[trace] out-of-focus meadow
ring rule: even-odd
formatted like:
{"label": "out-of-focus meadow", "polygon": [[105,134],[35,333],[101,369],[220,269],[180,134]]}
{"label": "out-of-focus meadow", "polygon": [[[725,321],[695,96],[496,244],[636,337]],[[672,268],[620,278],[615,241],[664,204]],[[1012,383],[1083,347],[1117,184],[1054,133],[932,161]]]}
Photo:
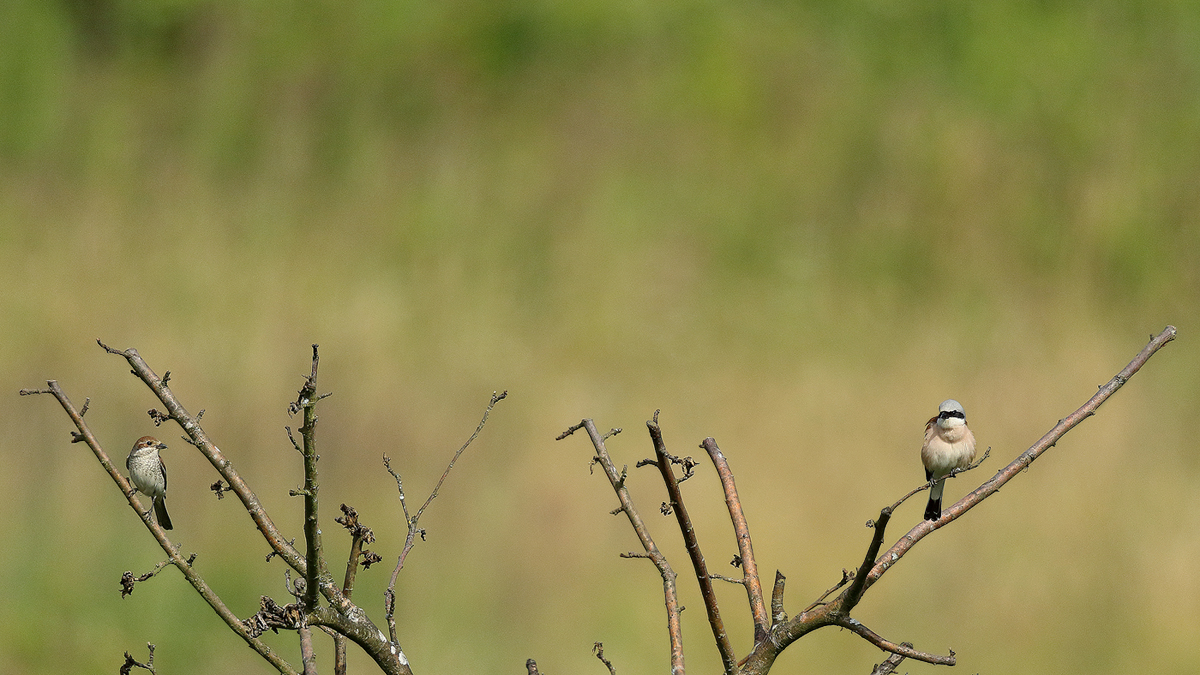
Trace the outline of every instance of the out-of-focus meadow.
{"label": "out-of-focus meadow", "polygon": [[[271,561],[236,499],[214,499],[215,473],[171,426],[155,429],[144,412],[158,401],[94,340],[138,349],[203,423],[289,534],[300,537],[300,464],[283,430],[315,342],[322,346],[321,462],[325,544],[336,574],[349,543],[332,519],[345,501],[374,529],[384,563],[360,575],[356,598],[382,626],[382,590],[403,540],[395,484],[379,460],[390,454],[412,499],[424,498],[497,389],[510,391],[421,522],[428,531],[399,578],[399,636],[417,673],[520,673],[531,656],[549,673],[604,672],[589,651],[598,640],[623,675],[664,672],[668,664],[660,581],[648,562],[617,557],[639,547],[581,438],[552,439],[583,416],[625,431],[608,442],[619,463],[652,454],[643,422],[657,409],[671,451],[699,456],[702,438],[715,436],[736,471],[762,573],[785,572],[789,612],[798,612],[860,560],[870,534],[862,524],[924,478],[918,458],[923,423],[946,397],[961,400],[990,463],[947,486],[951,502],[994,472],[1090,396],[1169,322],[1181,335],[1093,417],[986,504],[921,544],[868,593],[856,616],[881,634],[935,653],[955,649],[962,672],[1076,673],[1195,672],[1200,624],[1200,385],[1195,318],[1200,296],[1200,14],[1191,2],[1010,3],[758,2],[304,2],[10,0],[0,4],[0,377],[0,494],[0,674],[110,672],[153,641],[160,673],[268,672],[268,667],[227,630],[171,568],[121,599],[120,573],[149,571],[163,556],[50,397],[19,398],[16,390],[57,378],[120,464],[134,438],[155,432],[167,441],[173,537],[240,617],[257,611],[260,593],[284,598],[283,563]],[[673,520],[657,517],[664,492],[650,469],[630,470],[635,497],[682,578],[687,663],[696,673],[720,667]],[[790,647],[777,672],[865,673],[884,655],[857,637],[828,628]],[[711,565],[720,573],[736,551],[716,479],[705,462],[685,490]],[[738,654],[751,644],[743,592],[720,589]],[[890,542],[921,518],[919,497],[894,517]],[[298,665],[294,634],[266,638]],[[372,669],[352,646],[354,672]]]}

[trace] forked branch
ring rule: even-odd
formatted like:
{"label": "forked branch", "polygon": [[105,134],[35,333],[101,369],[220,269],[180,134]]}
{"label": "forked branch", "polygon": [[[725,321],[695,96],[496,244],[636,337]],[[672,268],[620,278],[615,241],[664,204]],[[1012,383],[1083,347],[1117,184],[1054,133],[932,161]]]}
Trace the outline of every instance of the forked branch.
{"label": "forked branch", "polygon": [[125,358],[132,368],[132,372],[148,386],[167,410],[167,417],[176,421],[188,435],[188,441],[197,447],[229,485],[229,489],[238,497],[273,551],[291,567],[302,574],[306,571],[305,558],[279,531],[255,494],[216,445],[209,439],[199,423],[176,398],[164,378],[159,377],[133,348],[122,350],[113,349],[97,339],[98,344],[107,352]]}
{"label": "forked branch", "polygon": [[1168,326],[1144,347],[1134,359],[1076,411],[1060,421],[1038,441],[990,479],[946,510],[938,521],[922,521],[882,554],[878,555],[892,508],[887,506],[882,510],[863,563],[850,586],[831,602],[815,606],[773,629],[776,639],[767,645],[760,644],[748,659],[743,673],[764,673],[776,655],[770,652],[776,647],[781,650],[797,639],[817,628],[827,625],[841,625],[853,630],[883,649],[933,663],[948,663],[954,656],[939,657],[910,649],[895,649],[896,645],[876,636],[860,624],[850,624],[849,612],[859,602],[866,591],[924,537],[955,520],[996,492],[1082,421],[1094,414],[1098,407],[1122,386],[1160,349],[1176,337],[1176,328]]}
{"label": "forked branch", "polygon": [[189,559],[184,558],[177,547],[170,542],[166,533],[155,520],[148,518],[138,502],[133,489],[123,474],[118,471],[88,426],[81,411],[75,408],[56,380],[49,380],[45,390],[23,391],[23,394],[49,393],[55,397],[74,423],[78,431],[73,433],[74,441],[84,442],[92,451],[102,466],[126,496],[130,504],[166,553],[170,561],[223,621],[232,630],[281,673],[296,675],[296,669],[250,632],[192,566]]}
{"label": "forked branch", "polygon": [[932,532],[952,522],[998,491],[1002,486],[1015,477],[1060,440],[1064,435],[1084,420],[1092,416],[1101,405],[1127,382],[1156,352],[1175,338],[1176,330],[1174,326],[1168,326],[1158,335],[1153,337],[1134,359],[1079,408],[1061,420],[1039,440],[991,478],[944,511],[942,517],[936,521],[923,521],[913,528],[880,557],[865,578],[865,586],[869,588],[919,541]]}
{"label": "forked branch", "polygon": [[440,489],[462,454],[481,433],[491,412],[498,403],[509,395],[506,390],[498,394],[494,392],[476,429],[457,451],[427,498],[414,514],[410,514],[401,476],[392,468],[390,458],[385,455],[382,459],[386,469],[395,479],[401,505],[407,528],[406,540],[390,578],[389,584],[385,594],[385,614],[389,629],[390,640],[403,659],[398,642],[394,615],[395,607],[395,588],[399,573],[403,568],[407,557],[414,545],[418,534],[424,539],[424,531],[418,525],[419,519],[437,496]]}
{"label": "forked branch", "polygon": [[[169,419],[179,424],[187,435],[186,440],[201,451],[242,502],[274,554],[282,558],[288,566],[306,577],[310,576],[308,561],[279,531],[257,497],[223,454],[207,436],[200,424],[200,415],[192,416],[176,398],[168,385],[170,372],[160,378],[134,349],[116,350],[97,340],[98,344],[109,353],[123,357],[130,364],[133,373],[149,387],[166,409],[166,413],[150,410],[151,417],[159,424]],[[346,636],[360,646],[384,672],[400,675],[411,675],[406,661],[364,612],[348,599],[321,563],[314,571],[319,591],[332,607],[306,607],[312,614],[303,618],[309,625],[329,627]],[[264,646],[260,653],[283,672],[296,672],[293,668]],[[316,350],[314,345],[313,373],[308,377],[300,399],[311,384],[315,389],[309,400],[314,403],[325,395],[315,395]],[[248,641],[253,637],[242,628],[230,626]],[[302,491],[315,495],[315,490]],[[162,544],[166,538],[157,536]]]}
{"label": "forked branch", "polygon": [[618,472],[605,446],[604,440],[607,436],[600,433],[591,419],[584,419],[579,423],[569,428],[555,439],[562,440],[581,428],[586,430],[595,450],[594,462],[599,463],[615,492],[620,503],[620,511],[625,513],[649,558],[657,568],[663,580],[664,600],[667,613],[672,675],[685,675],[680,616],[681,608],[679,604],[676,583],[677,575],[656,545],[632,500],[625,483],[625,471]]}
{"label": "forked branch", "polygon": [[[818,628],[834,625],[846,628],[892,655],[878,672],[890,672],[904,657],[938,665],[955,665],[955,654],[940,655],[917,650],[909,643],[896,643],[883,638],[849,615],[870,587],[924,536],[954,521],[995,492],[1024,469],[1084,419],[1093,415],[1098,407],[1130,379],[1152,355],[1176,337],[1176,329],[1169,325],[1085,404],[1057,424],[1037,442],[989,480],[944,511],[937,521],[922,521],[880,556],[887,526],[896,508],[911,496],[934,485],[926,482],[881,510],[879,518],[871,524],[874,532],[859,568],[852,574],[843,571],[842,579],[799,614],[789,619],[783,605],[784,576],[777,572],[768,615],[746,522],[728,465],[713,439],[706,439],[702,446],[708,451],[720,478],[737,538],[755,633],[755,647],[736,667],[740,675],[765,675],[779,653],[797,639]],[[626,489],[624,472],[617,471],[592,420],[585,419],[559,436],[560,440],[581,428],[586,429],[597,452],[594,461],[602,466],[647,554],[628,554],[624,557],[649,557],[662,572],[672,654],[672,671],[682,673],[683,661],[674,573],[654,544]],[[697,565],[697,575],[726,671],[730,673],[727,643],[711,591],[711,575],[705,572],[694,534],[668,462],[656,416],[648,425],[665,481],[689,551]],[[990,448],[978,462],[952,475],[976,468],[990,454]],[[837,597],[826,602],[827,597],[845,587]]]}

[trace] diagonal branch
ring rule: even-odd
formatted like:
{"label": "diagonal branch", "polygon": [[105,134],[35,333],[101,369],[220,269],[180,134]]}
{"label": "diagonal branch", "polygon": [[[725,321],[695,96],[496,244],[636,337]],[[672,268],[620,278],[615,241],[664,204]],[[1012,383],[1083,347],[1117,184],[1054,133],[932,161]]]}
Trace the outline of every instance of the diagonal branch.
{"label": "diagonal branch", "polygon": [[994,476],[946,510],[938,521],[922,521],[883,554],[866,576],[864,582],[866,589],[871,586],[918,542],[927,535],[960,517],[985,499],[994,494],[1006,483],[1027,468],[1030,464],[1058,442],[1064,435],[1083,421],[1092,416],[1101,405],[1118,390],[1160,349],[1176,337],[1175,326],[1168,326],[1158,335],[1153,337],[1134,359],[1076,411],[1061,420],[1039,440]]}
{"label": "diagonal branch", "polygon": [[683,496],[671,467],[670,455],[667,451],[657,419],[657,410],[652,421],[647,421],[647,426],[656,451],[657,463],[665,484],[682,534],[686,549],[693,565],[710,624],[726,674],[731,675],[736,671],[737,665],[732,646],[721,617],[717,599],[710,576],[691,521],[683,501]]}
{"label": "diagonal branch", "polygon": [[505,399],[508,394],[507,389],[499,394],[493,393],[490,401],[477,427],[472,434],[457,451],[428,497],[412,518],[414,524],[438,495],[440,489],[459,458],[471,443],[478,437],[485,425],[491,412],[498,402]]}
{"label": "diagonal branch", "polygon": [[755,643],[759,642],[767,637],[770,624],[748,526],[737,491],[733,474],[724,455],[713,438],[709,437],[702,442],[702,446],[708,453],[720,478],[730,516],[737,540],[745,584],[755,629]]}
{"label": "diagonal branch", "polygon": [[850,630],[883,650],[909,658],[937,665],[943,665],[952,666],[956,664],[956,658],[952,649],[947,657],[915,650],[910,643],[896,644],[880,636],[855,619],[844,617],[834,623],[839,626]]}
{"label": "diagonal branch", "polygon": [[49,393],[55,397],[79,430],[74,434],[74,440],[85,442],[120,489],[168,556],[171,562],[225,623],[252,648],[282,673],[296,675],[296,669],[250,632],[182,555],[177,547],[173,545],[157,522],[145,516],[129,482],[115,467],[86,423],[81,412],[75,408],[57,382],[50,379],[47,390],[22,391],[22,394]]}
{"label": "diagonal branch", "polygon": [[873,529],[873,535],[863,561],[855,573],[848,589],[837,600],[841,612],[848,615],[860,600],[867,587],[866,580],[875,563],[885,535],[886,528],[891,516],[893,507],[884,507],[881,511],[879,518],[871,524]]}
{"label": "diagonal branch", "polygon": [[239,497],[251,517],[273,551],[297,572],[305,573],[306,565],[304,557],[285,538],[275,525],[255,494],[221,451],[208,437],[198,422],[175,397],[165,381],[152,370],[135,349],[116,350],[97,340],[98,344],[109,353],[125,357],[133,371],[155,394],[166,408],[169,418],[175,420],[188,435],[192,442],[204,455],[230,486],[230,490]]}
{"label": "diagonal branch", "polygon": [[[872,675],[891,675],[895,670],[905,658],[904,655],[893,653],[881,663],[876,665],[871,674]],[[901,643],[902,646],[911,646],[911,643]]]}
{"label": "diagonal branch", "polygon": [[870,639],[872,634],[864,628],[855,628],[849,624],[849,611],[872,585],[919,541],[935,530],[953,521],[994,493],[1056,443],[1070,430],[1095,413],[1098,407],[1130,379],[1160,349],[1176,337],[1176,328],[1168,326],[1158,335],[1153,337],[1135,358],[1074,413],[1061,420],[1037,442],[989,480],[946,510],[938,521],[922,521],[879,557],[874,556],[881,546],[883,527],[892,509],[884,508],[868,553],[853,583],[834,600],[826,604],[817,603],[784,623],[773,626],[770,641],[757,644],[753,652],[746,658],[741,672],[747,675],[766,673],[779,652],[809,632],[828,625],[843,625]]}
{"label": "diagonal branch", "polygon": [[[152,413],[158,420],[171,419],[180,425],[188,436],[189,442],[200,450],[239,498],[274,553],[282,558],[287,565],[301,574],[308,576],[308,564],[305,556],[283,537],[255,494],[235,470],[231,463],[208,437],[199,423],[199,416],[192,417],[167,386],[167,377],[160,378],[139,355],[136,349],[116,350],[97,340],[98,344],[109,353],[124,357],[132,368],[132,372],[150,388],[167,409],[166,415]],[[336,629],[356,643],[386,672],[407,675],[411,672],[404,654],[392,645],[364,612],[347,598],[328,572],[323,570],[317,576],[320,592],[332,606],[328,611],[314,610],[312,625],[325,625]]]}
{"label": "diagonal branch", "polygon": [[676,583],[677,576],[664,556],[655,544],[645,524],[632,501],[625,483],[625,472],[618,472],[608,453],[602,436],[591,419],[583,419],[580,423],[569,428],[555,439],[560,441],[581,428],[586,430],[596,452],[594,460],[600,464],[615,491],[621,506],[620,510],[626,514],[647,555],[655,565],[663,579],[664,595],[668,618],[668,630],[670,642],[672,675],[685,675],[680,616],[681,608],[679,604]]}

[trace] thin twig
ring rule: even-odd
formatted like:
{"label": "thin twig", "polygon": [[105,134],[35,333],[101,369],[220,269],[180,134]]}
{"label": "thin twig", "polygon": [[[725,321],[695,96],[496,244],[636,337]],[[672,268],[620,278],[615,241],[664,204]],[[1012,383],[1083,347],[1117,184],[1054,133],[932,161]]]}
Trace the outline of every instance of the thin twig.
{"label": "thin twig", "polygon": [[990,445],[978,460],[962,468],[954,468],[948,473],[925,482],[907,493],[890,506],[890,510],[894,513],[901,505],[911,497],[920,492],[931,489],[941,483],[960,474],[977,468],[989,458],[991,450]]}
{"label": "thin twig", "polygon": [[[131,571],[125,571],[122,575],[120,582],[122,589],[121,596],[125,597],[132,594],[135,583],[143,582],[158,575],[165,568],[172,565],[172,559],[166,559],[156,564],[151,571],[147,572],[135,577]],[[192,554],[186,561],[189,566],[194,562],[196,554]],[[177,544],[174,548],[178,552],[180,548]]]}
{"label": "thin twig", "polygon": [[494,393],[476,429],[455,454],[427,499],[418,510],[412,520],[417,520],[437,496],[440,489],[459,458],[471,443],[478,437],[487,421],[489,415],[497,403],[507,397],[508,392],[506,390],[499,394]]}
{"label": "thin twig", "polygon": [[385,455],[383,459],[386,468],[396,481],[400,500],[407,526],[406,539],[390,578],[389,584],[385,594],[385,614],[389,629],[391,643],[402,659],[406,660],[398,642],[394,616],[395,604],[395,588],[398,576],[404,565],[406,558],[413,547],[418,533],[424,538],[424,531],[417,526],[421,516],[437,496],[440,489],[461,455],[479,435],[484,427],[492,410],[499,402],[507,397],[508,391],[498,393],[493,393],[480,421],[473,433],[456,452],[428,497],[416,513],[410,516],[400,474],[392,469],[389,458]]}
{"label": "thin twig", "polygon": [[[804,610],[806,612],[820,605],[824,604],[825,599],[834,592],[838,590],[855,578],[855,574],[849,572],[843,568],[841,580],[831,587]],[[776,583],[780,583],[778,572]]]}
{"label": "thin twig", "polygon": [[[663,580],[664,600],[667,612],[671,657],[671,675],[685,675],[680,618],[681,606],[679,605],[676,584],[677,575],[656,545],[632,500],[624,483],[624,472],[618,472],[604,444],[604,439],[591,419],[583,419],[580,423],[569,428],[555,439],[560,441],[582,427],[586,430],[596,452],[594,461],[602,467],[614,490],[625,514],[649,557],[657,568]],[[634,557],[633,553],[622,557]]]}
{"label": "thin twig", "polygon": [[746,582],[744,578],[740,579],[715,573],[710,573],[709,578],[716,581],[721,581],[741,586],[745,586]]}
{"label": "thin twig", "polygon": [[610,660],[605,657],[604,653],[603,642],[595,642],[592,650],[595,655],[606,667],[611,675],[616,675],[616,669]]}

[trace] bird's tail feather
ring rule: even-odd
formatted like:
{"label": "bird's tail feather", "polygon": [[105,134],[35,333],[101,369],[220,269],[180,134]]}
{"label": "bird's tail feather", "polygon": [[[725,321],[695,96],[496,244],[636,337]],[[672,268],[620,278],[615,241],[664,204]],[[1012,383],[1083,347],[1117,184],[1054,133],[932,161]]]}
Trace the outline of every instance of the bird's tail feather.
{"label": "bird's tail feather", "polygon": [[172,530],[172,524],[165,506],[165,499],[160,497],[153,500],[153,504],[156,517],[159,524],[164,530]]}

